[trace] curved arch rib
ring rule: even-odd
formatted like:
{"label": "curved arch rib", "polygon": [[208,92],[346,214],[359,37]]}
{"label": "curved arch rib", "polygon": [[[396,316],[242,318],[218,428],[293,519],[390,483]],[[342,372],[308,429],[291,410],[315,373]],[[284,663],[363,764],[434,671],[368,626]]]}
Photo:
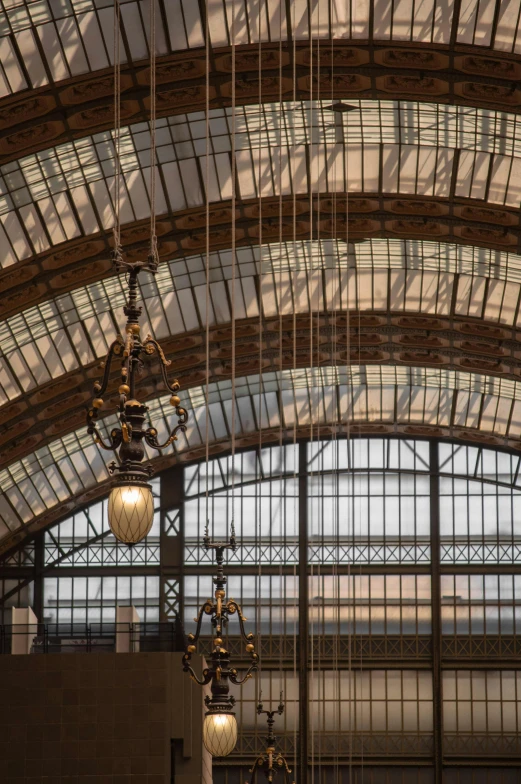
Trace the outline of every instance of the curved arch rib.
{"label": "curved arch rib", "polygon": [[[437,45],[444,49],[475,46],[477,53],[496,50],[497,54],[519,52],[519,20],[506,3],[499,0],[484,14],[478,0],[474,0],[461,8],[450,1],[441,13],[433,0],[420,7],[390,9],[385,0],[372,0],[353,9],[340,0],[333,0],[331,19],[321,17],[316,6],[309,11],[303,7],[301,13],[286,15],[286,4],[280,0],[270,7],[270,24],[263,18],[261,25],[261,41],[271,42],[296,40],[299,44],[320,38],[326,49],[326,39],[378,42],[419,45],[424,49],[430,45]],[[101,8],[93,2],[80,5],[46,6],[35,21],[24,7],[10,6],[5,9],[4,34],[0,64],[0,94],[7,95],[50,83],[59,86],[65,80],[109,68],[113,46],[113,9],[109,6]],[[157,44],[159,54],[196,50],[204,45],[203,31],[207,25],[199,5],[188,0],[170,0],[158,21]],[[148,32],[137,2],[123,2],[122,7],[122,59],[132,65],[148,58]],[[257,44],[259,32],[259,5],[252,0],[243,0],[238,4],[234,29],[234,43],[240,45]],[[225,6],[216,3],[212,8],[209,24],[212,48],[225,47],[231,43],[231,14],[225,13]],[[410,58],[403,61],[402,67],[410,63]]]}
{"label": "curved arch rib", "polygon": [[[240,200],[277,196],[279,181],[283,195],[342,192],[396,194],[433,198],[472,197],[494,205],[517,209],[521,198],[521,166],[516,139],[520,134],[514,117],[507,119],[507,137],[498,135],[506,117],[498,113],[400,101],[355,101],[356,110],[344,115],[340,127],[327,101],[316,105],[312,112],[308,101],[285,105],[282,118],[278,103],[236,109],[236,162]],[[9,175],[0,180],[0,217],[1,267],[6,268],[78,237],[90,237],[113,226],[114,162],[110,133],[103,137],[85,137],[70,145],[59,145],[40,154],[46,162],[45,173],[34,173],[34,157],[23,158],[10,165]],[[155,202],[158,215],[205,205],[204,158],[198,112],[165,119],[158,151],[158,191]],[[150,206],[147,191],[149,161],[142,158],[142,123],[121,129],[125,148],[121,213],[122,223],[143,219],[149,215]],[[231,198],[231,179],[229,109],[211,118],[212,146],[223,151],[211,154],[208,194],[211,202],[217,204]],[[257,162],[259,146],[263,154],[261,182]],[[175,142],[179,135],[191,141]]]}
{"label": "curved arch rib", "polygon": [[[486,375],[416,367],[396,367],[346,366],[316,368],[263,374],[261,390],[257,375],[237,378],[237,434],[239,447],[258,444],[258,430],[266,431],[267,440],[278,440],[282,416],[283,431],[292,437],[295,424],[302,435],[309,433],[310,412],[323,435],[347,424],[348,412],[353,412],[352,426],[374,433],[403,432],[416,436],[437,435],[519,448],[521,432],[521,382],[507,382]],[[0,472],[0,524],[2,528],[0,551],[20,542],[24,537],[70,511],[75,505],[106,491],[109,481],[105,458],[83,429],[55,441],[21,461]],[[181,436],[171,457],[162,458],[154,464],[163,467],[177,459],[192,459],[203,456],[205,447],[204,388],[193,388],[181,393],[182,403],[189,413],[187,432]],[[230,437],[229,384],[211,384],[208,428],[213,452],[228,449]],[[150,414],[161,436],[169,430],[171,411],[167,398],[149,401]],[[106,431],[113,425],[114,417],[107,417],[100,427]]]}

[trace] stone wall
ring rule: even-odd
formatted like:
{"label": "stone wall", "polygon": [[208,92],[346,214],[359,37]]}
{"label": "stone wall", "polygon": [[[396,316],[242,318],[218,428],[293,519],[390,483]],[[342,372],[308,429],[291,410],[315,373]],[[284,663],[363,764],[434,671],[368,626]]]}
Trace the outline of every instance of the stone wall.
{"label": "stone wall", "polygon": [[0,655],[0,783],[5,784],[209,784],[211,780],[211,762],[202,742],[203,693],[182,671],[180,653],[148,653],[116,654],[94,654]]}

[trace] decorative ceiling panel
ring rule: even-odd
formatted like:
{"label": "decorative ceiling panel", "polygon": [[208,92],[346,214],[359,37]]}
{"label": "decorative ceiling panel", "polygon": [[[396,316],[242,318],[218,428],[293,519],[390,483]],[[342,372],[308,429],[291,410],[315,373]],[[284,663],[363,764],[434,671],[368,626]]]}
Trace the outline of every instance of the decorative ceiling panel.
{"label": "decorative ceiling panel", "polygon": [[[258,319],[261,293],[263,319],[294,313],[364,311],[419,314],[425,316],[479,318],[503,326],[520,328],[521,256],[437,242],[374,239],[348,246],[344,241],[301,241],[237,249],[236,319]],[[105,356],[111,341],[124,330],[123,307],[126,295],[122,278],[115,277],[78,289],[0,322],[0,405],[75,370],[92,365]],[[206,328],[206,260],[201,254],[162,264],[155,279],[148,275],[141,277],[140,292],[144,308],[142,330],[160,340]],[[231,250],[210,254],[210,326],[231,323]]]}
{"label": "decorative ceiling panel", "polygon": [[[236,165],[240,199],[324,192],[398,193],[431,197],[468,197],[517,208],[521,199],[520,123],[516,116],[488,110],[406,102],[364,100],[356,102],[357,110],[338,116],[323,102],[304,102],[277,104],[236,108]],[[6,267],[66,241],[111,228],[114,220],[114,147],[112,133],[108,131],[48,149],[6,164],[0,170],[0,265]],[[204,205],[206,197],[206,146],[204,113],[198,112],[158,120],[158,181],[155,206],[158,214]],[[126,224],[149,216],[150,140],[148,124],[140,123],[123,128],[122,142],[121,221]],[[208,194],[212,204],[231,198],[231,109],[212,110]]]}
{"label": "decorative ceiling panel", "polygon": [[[505,52],[518,53],[521,48],[518,6],[513,0],[470,0],[460,6],[452,0],[428,0],[420,5],[408,0],[398,3],[387,0],[363,0],[355,4],[339,0],[320,0],[310,6],[306,0],[295,0],[289,7],[281,0],[238,0],[233,4],[225,4],[219,0],[208,0],[210,39],[213,47],[227,47],[233,41],[238,45],[261,42],[322,40],[327,38],[384,41],[401,41],[426,44],[475,46]],[[114,13],[111,0],[68,0],[64,2],[17,0],[3,0],[0,6],[0,96],[108,68],[113,59]],[[204,4],[189,0],[168,0],[159,4],[157,31],[157,52],[161,54],[203,47],[206,22],[200,15]],[[141,61],[149,57],[149,5],[145,1],[121,0],[121,49],[123,61]]]}
{"label": "decorative ceiling panel", "polygon": [[[475,437],[476,433],[493,434],[498,444],[521,437],[521,383],[483,375],[417,367],[338,366],[286,371],[241,377],[236,380],[236,434],[238,438],[253,436],[261,429],[278,431],[281,426],[285,435],[290,435],[294,427],[313,429],[316,438],[328,431],[332,424],[344,428],[348,422],[378,426],[406,425],[412,434],[421,435],[423,426],[433,428],[433,434]],[[109,479],[107,467],[110,455],[101,451],[83,428],[58,439],[0,472],[0,539],[46,512],[66,503],[72,497]],[[188,432],[180,437],[175,449],[180,455],[204,444],[206,435],[205,387],[194,387],[181,393],[182,404],[189,410]],[[232,381],[222,381],[209,385],[209,439],[212,443],[230,440]],[[174,418],[166,397],[149,401],[150,416],[162,439],[169,431]],[[111,416],[101,421],[100,430],[104,436],[116,423],[116,418]]]}

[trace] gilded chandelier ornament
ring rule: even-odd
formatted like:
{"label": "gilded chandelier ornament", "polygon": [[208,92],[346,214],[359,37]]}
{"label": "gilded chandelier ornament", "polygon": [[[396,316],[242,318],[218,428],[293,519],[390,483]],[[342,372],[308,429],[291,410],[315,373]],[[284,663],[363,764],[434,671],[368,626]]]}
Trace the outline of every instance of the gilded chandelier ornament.
{"label": "gilded chandelier ornament", "polygon": [[293,784],[291,776],[291,771],[285,758],[281,753],[276,751],[276,737],[273,731],[275,721],[274,717],[276,714],[282,715],[284,711],[283,694],[281,691],[280,697],[280,701],[277,709],[270,711],[264,709],[262,701],[257,706],[257,715],[265,714],[267,718],[268,731],[266,751],[258,756],[249,772],[252,774],[249,784],[256,784],[258,771],[262,769],[268,781],[272,783],[277,772],[282,771],[284,775],[284,780],[285,784]]}
{"label": "gilded chandelier ornament", "polygon": [[[227,756],[235,746],[237,735],[237,724],[233,708],[236,700],[229,692],[229,682],[238,685],[244,683],[258,669],[259,657],[255,650],[253,634],[245,631],[244,624],[246,620],[238,603],[233,599],[226,599],[225,587],[227,579],[224,575],[223,565],[225,548],[235,551],[236,543],[233,525],[229,543],[213,543],[210,539],[207,526],[203,542],[206,550],[212,549],[216,550],[217,573],[213,580],[215,588],[215,601],[208,599],[201,608],[195,621],[197,625],[195,634],[188,634],[188,643],[183,659],[183,669],[201,686],[211,684],[211,696],[204,698],[207,709],[203,729],[203,739],[206,747],[213,756]],[[223,636],[229,621],[229,617],[238,614],[240,633],[251,661],[246,673],[240,678],[235,668],[231,667],[229,651],[224,647]],[[210,665],[203,670],[201,679],[198,677],[190,663],[192,655],[196,652],[204,615],[210,616],[214,637]]]}
{"label": "gilded chandelier ornament", "polygon": [[[186,430],[187,412],[182,406],[178,394],[179,384],[176,378],[170,383],[165,369],[172,363],[167,360],[159,343],[149,335],[142,342],[139,321],[143,309],[137,304],[138,276],[143,269],[155,275],[157,268],[157,256],[151,253],[145,262],[128,263],[123,258],[119,245],[113,254],[113,261],[116,272],[126,272],[128,276],[128,299],[123,311],[127,318],[124,338],[119,334],[109,348],[104,365],[104,374],[102,380],[94,385],[95,397],[87,414],[87,428],[97,444],[104,449],[118,454],[119,462],[113,461],[108,467],[115,480],[109,499],[108,513],[110,526],[115,536],[121,541],[131,544],[138,542],[146,536],[152,526],[154,509],[151,488],[147,480],[154,474],[151,464],[142,464],[145,457],[145,443],[161,452],[175,441],[179,432]],[[143,356],[158,355],[164,385],[172,394],[169,402],[174,408],[178,421],[163,444],[158,442],[158,431],[151,424],[146,428],[145,423],[148,407],[137,398],[136,381],[144,370]],[[120,426],[111,430],[108,443],[102,436],[97,425],[99,414],[104,405],[103,395],[108,387],[112,365],[114,359],[119,359],[121,364],[118,414]]]}

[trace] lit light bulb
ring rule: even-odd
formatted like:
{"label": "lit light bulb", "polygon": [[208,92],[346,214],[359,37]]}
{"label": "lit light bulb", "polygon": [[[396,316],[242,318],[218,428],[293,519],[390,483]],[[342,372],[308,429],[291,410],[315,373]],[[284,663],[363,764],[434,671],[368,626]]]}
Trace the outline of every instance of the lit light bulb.
{"label": "lit light bulb", "polygon": [[133,544],[142,540],[149,532],[153,523],[154,509],[153,496],[149,485],[144,483],[133,485],[115,485],[110,494],[108,504],[108,517],[110,528],[118,540],[124,543]]}
{"label": "lit light bulb", "polygon": [[123,487],[121,493],[123,504],[136,504],[140,496],[139,489],[135,487],[129,486],[131,487]]}
{"label": "lit light bulb", "polygon": [[235,747],[237,739],[237,722],[234,713],[215,713],[211,712],[206,714],[203,726],[203,741],[206,748],[213,757],[222,757],[227,756],[232,752]]}

